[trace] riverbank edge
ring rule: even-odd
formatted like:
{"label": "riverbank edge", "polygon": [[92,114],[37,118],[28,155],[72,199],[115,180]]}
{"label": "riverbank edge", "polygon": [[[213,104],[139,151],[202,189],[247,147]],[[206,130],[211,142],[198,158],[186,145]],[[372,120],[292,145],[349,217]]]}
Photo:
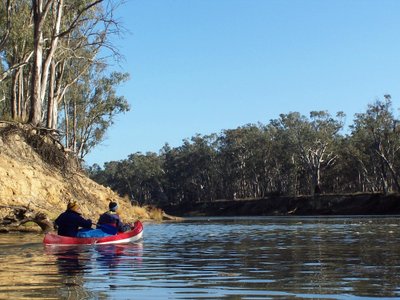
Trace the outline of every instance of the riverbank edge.
{"label": "riverbank edge", "polygon": [[169,206],[163,207],[163,210],[172,215],[185,217],[200,216],[259,216],[318,215],[387,215],[400,214],[400,194],[362,193],[357,194],[326,194],[311,196],[298,196],[294,197],[286,196],[277,196],[254,199],[218,200],[211,202],[200,202],[183,205]]}

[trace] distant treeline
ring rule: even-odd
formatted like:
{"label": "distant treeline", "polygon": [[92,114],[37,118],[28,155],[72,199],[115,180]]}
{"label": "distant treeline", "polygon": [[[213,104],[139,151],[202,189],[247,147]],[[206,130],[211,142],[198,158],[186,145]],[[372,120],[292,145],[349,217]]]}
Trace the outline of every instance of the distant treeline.
{"label": "distant treeline", "polygon": [[251,124],[231,130],[225,130],[220,134],[213,134],[205,136],[197,135],[188,140],[184,140],[181,147],[172,148],[166,144],[158,153],[136,153],[129,155],[127,159],[105,163],[103,168],[95,164],[87,169],[92,179],[100,183],[109,186],[123,196],[127,195],[142,204],[146,203],[160,205],[167,204],[182,204],[201,201],[212,201],[218,199],[257,198],[272,195],[307,195],[317,193],[391,192],[400,190],[399,182],[400,158],[400,121],[394,117],[390,95],[385,95],[383,99],[369,105],[366,112],[355,115],[354,120],[347,133],[343,133],[344,119],[345,115],[340,111],[334,118],[326,111],[313,111],[308,118],[296,112],[281,115],[267,124]]}

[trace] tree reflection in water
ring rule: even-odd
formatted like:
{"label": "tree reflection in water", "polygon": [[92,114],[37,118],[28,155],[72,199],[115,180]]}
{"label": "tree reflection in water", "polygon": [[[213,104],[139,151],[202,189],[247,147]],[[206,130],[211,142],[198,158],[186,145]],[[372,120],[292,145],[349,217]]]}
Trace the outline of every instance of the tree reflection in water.
{"label": "tree reflection in water", "polygon": [[56,246],[50,245],[52,246],[46,246],[46,253],[52,255],[57,259],[55,261],[59,271],[59,274],[64,274],[70,276],[77,275],[83,273],[85,269],[85,265],[83,257],[85,252],[87,252],[87,249],[85,249],[85,246],[72,245],[62,246]]}
{"label": "tree reflection in water", "polygon": [[61,282],[63,286],[59,290],[60,297],[67,299],[87,299],[95,297],[94,293],[85,289],[84,284],[85,281],[83,277],[84,274],[87,269],[87,263],[90,257],[90,247],[78,245],[56,246],[50,245],[52,246],[45,246],[46,254],[53,256],[55,258],[54,262],[57,267]]}
{"label": "tree reflection in water", "polygon": [[100,276],[105,272],[111,275],[117,271],[121,264],[127,264],[136,267],[141,263],[142,249],[142,244],[110,244],[106,245],[78,245],[56,246],[45,246],[45,251],[47,255],[55,258],[54,262],[57,267],[62,285],[58,292],[60,297],[64,299],[96,299],[100,297],[105,297],[104,292],[96,291],[93,287],[89,288],[84,286],[88,278],[92,278],[101,277],[103,282],[107,277]]}

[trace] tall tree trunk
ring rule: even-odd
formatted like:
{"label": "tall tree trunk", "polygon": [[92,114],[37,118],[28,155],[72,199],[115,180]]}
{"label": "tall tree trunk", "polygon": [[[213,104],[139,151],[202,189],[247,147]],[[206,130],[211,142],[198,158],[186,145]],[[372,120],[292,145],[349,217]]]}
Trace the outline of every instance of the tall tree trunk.
{"label": "tall tree trunk", "polygon": [[67,101],[64,97],[64,109],[65,127],[65,148],[69,148],[70,146],[69,140],[70,136],[69,132],[69,116],[68,112],[69,110],[69,106]]}
{"label": "tall tree trunk", "polygon": [[31,82],[31,102],[30,113],[28,122],[34,125],[39,125],[41,118],[41,112],[42,108],[41,101],[41,76],[42,72],[43,52],[43,46],[42,17],[43,9],[42,11],[43,4],[41,0],[32,0],[33,21],[34,41],[34,49],[33,62]]}
{"label": "tall tree trunk", "polygon": [[392,163],[388,160],[384,154],[381,154],[382,158],[385,162],[388,167],[393,179],[397,192],[399,192],[400,191],[399,174],[395,169]]}
{"label": "tall tree trunk", "polygon": [[3,1],[3,5],[5,5],[4,9],[5,13],[5,19],[2,24],[4,26],[5,24],[5,28],[3,28],[4,33],[3,34],[0,38],[0,50],[7,44],[8,38],[10,34],[11,27],[12,13],[12,1],[8,0],[4,1],[6,2]]}
{"label": "tall tree trunk", "polygon": [[24,106],[23,108],[23,103],[25,91],[24,78],[24,70],[21,66],[18,78],[18,89],[17,108],[17,116],[21,121],[25,120],[23,118],[23,116],[25,116],[23,112]]}
{"label": "tall tree trunk", "polygon": [[20,84],[21,88],[20,99],[20,119],[24,121],[28,121],[28,114],[30,102],[30,82],[29,78],[31,78],[31,74],[32,70],[30,69],[29,68],[27,72],[23,68],[20,74]]}
{"label": "tall tree trunk", "polygon": [[[53,28],[51,44],[47,55],[44,61],[41,75],[41,89],[40,98],[43,103],[45,97],[48,81],[50,66],[52,64],[54,55],[58,45],[61,22],[63,4],[63,0],[53,1],[57,3],[53,9],[55,22],[55,27]],[[48,0],[50,3],[54,0]]]}
{"label": "tall tree trunk", "polygon": [[54,94],[55,86],[55,79],[56,65],[53,61],[51,64],[50,72],[49,87],[47,110],[47,119],[46,126],[47,128],[56,129],[56,124],[54,124],[54,103],[56,102]]}
{"label": "tall tree trunk", "polygon": [[11,116],[12,120],[16,120],[17,118],[17,104],[18,90],[17,85],[19,74],[18,70],[12,73],[12,91],[10,99]]}
{"label": "tall tree trunk", "polygon": [[[52,0],[48,0],[44,2],[41,0],[32,0],[32,1],[34,36],[34,54],[32,80],[31,95],[31,108],[29,122],[34,125],[39,125],[41,120],[42,108],[46,92],[47,85],[50,65],[53,59],[54,54],[56,50],[59,38],[58,36],[60,31],[63,4],[63,0],[54,1]],[[49,48],[45,59],[44,60],[43,39],[43,27],[46,16],[52,4],[54,4],[54,27],[52,31],[52,36]]]}
{"label": "tall tree trunk", "polygon": [[389,186],[387,178],[387,173],[384,166],[384,164],[381,160],[381,177],[383,190],[384,194],[387,194],[388,192],[388,188]]}
{"label": "tall tree trunk", "polygon": [[72,134],[73,139],[72,144],[74,153],[78,154],[77,153],[77,118],[77,108],[76,101],[74,98],[73,103],[73,136]]}

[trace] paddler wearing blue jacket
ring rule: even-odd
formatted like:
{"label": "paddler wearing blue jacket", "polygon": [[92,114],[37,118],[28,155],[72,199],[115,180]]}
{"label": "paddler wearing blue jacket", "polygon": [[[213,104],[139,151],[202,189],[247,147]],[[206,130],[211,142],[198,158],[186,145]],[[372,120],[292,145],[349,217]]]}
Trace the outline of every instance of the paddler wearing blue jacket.
{"label": "paddler wearing blue jacket", "polygon": [[124,232],[130,230],[130,225],[128,224],[124,224],[121,220],[117,212],[118,208],[118,204],[115,202],[111,201],[109,204],[109,211],[106,212],[101,215],[100,215],[99,219],[97,223],[97,228],[101,229],[105,232],[109,234],[115,234],[118,232]]}
{"label": "paddler wearing blue jacket", "polygon": [[80,227],[90,229],[92,225],[92,221],[90,219],[86,219],[82,217],[79,209],[79,206],[76,201],[70,201],[67,206],[67,210],[59,215],[55,222],[54,222],[58,230],[58,235],[76,237]]}

